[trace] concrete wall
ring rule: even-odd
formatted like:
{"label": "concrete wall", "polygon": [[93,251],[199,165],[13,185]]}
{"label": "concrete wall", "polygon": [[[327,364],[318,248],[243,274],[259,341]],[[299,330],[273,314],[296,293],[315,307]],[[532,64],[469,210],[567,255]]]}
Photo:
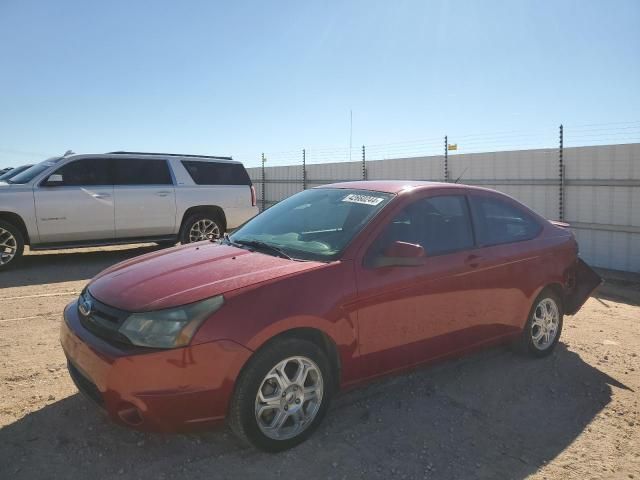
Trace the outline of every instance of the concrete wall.
{"label": "concrete wall", "polygon": [[[640,144],[597,146],[564,148],[565,175],[563,208],[565,221],[572,224],[584,259],[595,266],[640,273]],[[448,161],[450,181],[462,176],[460,183],[485,186],[512,195],[548,219],[558,219],[560,214],[559,157],[557,149],[526,150],[450,155]],[[366,161],[367,179],[444,180],[444,156],[435,156]],[[265,167],[265,191],[266,207],[302,190],[302,165]],[[307,188],[332,182],[362,179],[362,163],[358,161],[307,165]],[[257,188],[259,203],[262,197],[261,167],[247,169]]]}

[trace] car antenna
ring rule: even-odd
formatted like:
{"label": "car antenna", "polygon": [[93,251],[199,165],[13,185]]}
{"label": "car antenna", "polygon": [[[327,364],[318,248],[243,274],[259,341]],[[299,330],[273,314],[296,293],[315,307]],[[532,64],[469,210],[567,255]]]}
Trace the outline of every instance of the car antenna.
{"label": "car antenna", "polygon": [[467,166],[460,175],[454,182],[456,184],[460,181],[466,172],[468,168],[468,166]]}

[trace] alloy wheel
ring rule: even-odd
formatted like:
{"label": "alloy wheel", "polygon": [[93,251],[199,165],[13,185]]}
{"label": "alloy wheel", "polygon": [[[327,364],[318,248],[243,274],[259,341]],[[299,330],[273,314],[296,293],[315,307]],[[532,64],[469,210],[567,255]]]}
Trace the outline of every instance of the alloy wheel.
{"label": "alloy wheel", "polygon": [[16,254],[18,245],[16,239],[13,234],[9,231],[0,227],[0,265],[5,265],[11,262],[14,258]]}
{"label": "alloy wheel", "polygon": [[192,242],[215,239],[220,237],[220,230],[217,224],[213,221],[209,219],[202,219],[195,222],[191,227],[189,234],[189,241]]}
{"label": "alloy wheel", "polygon": [[272,439],[279,440],[286,440],[297,436],[309,427],[319,411],[323,397],[323,380],[320,368],[309,358],[297,356],[285,359],[272,368],[262,381],[255,400],[255,416],[258,425],[263,434]]}
{"label": "alloy wheel", "polygon": [[543,298],[536,306],[533,313],[531,328],[531,335],[534,347],[539,350],[544,350],[553,344],[558,332],[560,317],[558,306],[552,298]]}

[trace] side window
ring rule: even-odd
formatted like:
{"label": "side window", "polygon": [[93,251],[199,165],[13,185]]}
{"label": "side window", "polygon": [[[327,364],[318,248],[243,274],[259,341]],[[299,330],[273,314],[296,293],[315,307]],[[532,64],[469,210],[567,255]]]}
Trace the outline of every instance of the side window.
{"label": "side window", "polygon": [[169,185],[173,183],[167,162],[166,160],[160,159],[118,158],[114,160],[115,170],[115,185]]}
{"label": "side window", "polygon": [[402,210],[389,224],[374,243],[369,255],[382,255],[387,248],[395,241],[399,241],[421,245],[425,250],[427,256],[434,256],[472,248],[474,243],[471,221],[465,197],[461,195],[443,195],[419,200]]}
{"label": "side window", "polygon": [[498,198],[474,195],[470,197],[475,229],[479,244],[483,246],[495,245],[515,242],[532,239],[539,233],[541,227],[534,217],[524,210]]}
{"label": "side window", "polygon": [[242,164],[236,163],[183,160],[182,163],[185,168],[195,183],[199,185],[252,185],[249,176]]}
{"label": "side window", "polygon": [[87,158],[70,162],[53,172],[43,184],[43,186],[83,186],[112,185],[112,180],[109,165],[109,159],[103,158]]}

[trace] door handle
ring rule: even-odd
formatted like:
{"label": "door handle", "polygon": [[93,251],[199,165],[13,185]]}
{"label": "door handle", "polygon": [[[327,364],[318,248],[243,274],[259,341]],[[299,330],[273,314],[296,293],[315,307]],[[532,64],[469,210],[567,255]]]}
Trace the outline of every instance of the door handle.
{"label": "door handle", "polygon": [[111,196],[110,194],[104,193],[96,193],[92,194],[92,197],[97,199],[110,198]]}
{"label": "door handle", "polygon": [[170,195],[171,192],[167,191],[159,191],[155,193],[157,194],[156,195],[161,197],[165,197],[169,195]]}
{"label": "door handle", "polygon": [[465,260],[465,264],[466,264],[472,268],[476,268],[477,267],[481,264],[482,258],[481,256],[473,254],[469,254]]}

